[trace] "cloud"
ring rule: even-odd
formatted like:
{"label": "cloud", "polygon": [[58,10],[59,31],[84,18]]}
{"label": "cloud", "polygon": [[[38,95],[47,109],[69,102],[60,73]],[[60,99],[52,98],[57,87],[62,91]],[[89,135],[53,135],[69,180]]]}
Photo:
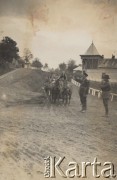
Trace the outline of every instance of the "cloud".
{"label": "cloud", "polygon": [[8,16],[13,17],[18,17],[18,18],[20,17],[28,19],[31,21],[32,25],[34,24],[34,20],[43,21],[47,22],[47,12],[48,12],[45,2],[47,1],[43,0],[0,0],[0,17],[10,17]]}
{"label": "cloud", "polygon": [[41,23],[46,23],[48,19],[48,9],[46,4],[46,0],[0,0],[0,17],[11,17],[11,19],[15,17],[15,18],[20,19],[18,18],[26,19],[30,22],[32,30],[34,34],[38,31]]}
{"label": "cloud", "polygon": [[2,16],[9,15],[15,15],[22,16],[27,15],[30,10],[30,9],[34,9],[35,7],[39,6],[41,7],[43,3],[42,4],[42,0],[36,0],[38,1],[34,0],[0,0],[0,15],[4,15]]}
{"label": "cloud", "polygon": [[[76,59],[79,57],[79,54],[85,52],[93,39],[97,46],[97,48],[101,53],[110,54],[112,51],[117,49],[117,9],[116,11],[117,4],[117,0],[0,0],[0,36],[8,35],[17,41],[20,46],[20,49],[24,49],[26,47],[32,47],[32,51],[43,59],[47,59],[50,64],[56,64],[56,61],[63,59],[73,58]],[[78,52],[74,50],[78,48]]]}
{"label": "cloud", "polygon": [[25,18],[29,20],[33,28],[34,32],[34,33],[43,27],[50,30],[59,31],[65,31],[73,29],[83,28],[91,26],[94,28],[100,24],[99,20],[100,21],[112,18],[117,13],[116,9],[117,1],[115,0],[66,0],[0,0],[0,16],[12,16]]}

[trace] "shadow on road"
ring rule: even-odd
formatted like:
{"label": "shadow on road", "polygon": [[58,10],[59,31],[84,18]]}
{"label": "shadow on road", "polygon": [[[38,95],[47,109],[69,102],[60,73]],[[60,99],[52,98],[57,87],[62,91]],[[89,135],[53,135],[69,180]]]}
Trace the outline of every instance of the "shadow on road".
{"label": "shadow on road", "polygon": [[44,95],[40,95],[42,96],[33,97],[29,99],[24,99],[26,100],[20,99],[15,101],[11,101],[7,102],[6,107],[14,106],[21,105],[27,105],[25,104],[30,105],[36,105],[34,104],[44,105],[46,102],[46,97]]}

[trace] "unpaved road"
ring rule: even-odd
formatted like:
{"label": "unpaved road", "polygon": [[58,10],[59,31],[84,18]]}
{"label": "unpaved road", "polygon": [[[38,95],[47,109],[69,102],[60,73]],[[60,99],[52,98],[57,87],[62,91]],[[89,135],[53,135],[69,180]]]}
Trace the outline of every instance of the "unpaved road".
{"label": "unpaved road", "polygon": [[[38,93],[28,101],[12,103],[5,104],[5,106],[1,106],[0,113],[0,180],[40,180],[44,179],[44,157],[51,156],[61,157],[66,156],[66,164],[64,168],[67,168],[67,163],[71,161],[75,161],[79,164],[84,161],[86,162],[88,161],[93,162],[95,156],[102,164],[106,161],[112,161],[115,165],[115,169],[117,169],[117,107],[115,102],[111,103],[111,113],[110,118],[107,119],[101,116],[104,114],[103,110],[102,101],[97,99],[96,97],[88,96],[88,110],[85,114],[79,113],[80,107],[80,103],[77,90],[75,86],[74,89],[70,106],[62,106],[50,105],[49,103],[39,104],[38,101],[39,98]],[[86,179],[90,180],[94,179],[92,176],[92,171],[89,166],[88,175]],[[57,174],[56,180],[63,179]],[[75,178],[78,179],[83,179],[81,178]],[[99,179],[103,179],[102,177]],[[99,170],[100,173],[100,167]]]}

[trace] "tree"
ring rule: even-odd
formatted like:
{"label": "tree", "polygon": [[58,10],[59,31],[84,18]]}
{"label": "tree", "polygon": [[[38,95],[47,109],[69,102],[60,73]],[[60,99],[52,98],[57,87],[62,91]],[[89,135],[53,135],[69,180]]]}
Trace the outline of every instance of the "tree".
{"label": "tree", "polygon": [[74,60],[70,59],[68,62],[68,68],[67,68],[70,73],[73,73],[73,69],[77,67],[76,62]]}
{"label": "tree", "polygon": [[39,68],[43,67],[43,66],[39,59],[37,58],[36,57],[32,63],[32,66],[35,67]]}
{"label": "tree", "polygon": [[29,63],[30,61],[33,57],[32,53],[31,52],[28,48],[25,48],[24,51],[24,57],[23,58],[26,63]]}
{"label": "tree", "polygon": [[17,44],[14,40],[9,37],[4,37],[0,43],[0,61],[1,65],[5,65],[7,63],[12,63],[13,59],[17,60],[19,56],[18,54],[19,50],[19,47],[18,49]]}
{"label": "tree", "polygon": [[67,66],[66,65],[64,62],[60,64],[59,63],[59,67],[61,71],[65,71]]}
{"label": "tree", "polygon": [[23,58],[19,57],[18,61],[19,67],[23,67],[24,69],[25,63],[25,62]]}

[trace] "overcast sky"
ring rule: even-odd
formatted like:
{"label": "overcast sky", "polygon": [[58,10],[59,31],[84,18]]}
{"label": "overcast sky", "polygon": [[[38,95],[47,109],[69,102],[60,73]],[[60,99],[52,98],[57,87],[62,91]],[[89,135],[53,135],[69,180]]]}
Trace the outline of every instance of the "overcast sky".
{"label": "overcast sky", "polygon": [[107,57],[111,57],[112,53],[117,56],[117,0],[0,0],[0,40],[5,36],[9,36],[15,40],[16,40],[20,49],[21,56],[24,48],[30,48],[35,57],[39,57],[43,63],[47,62],[51,67],[56,67],[59,63],[64,61],[67,62],[71,58],[77,61],[77,65],[80,61],[79,54],[84,54],[93,40],[96,47],[98,51],[101,55],[103,54]]}

